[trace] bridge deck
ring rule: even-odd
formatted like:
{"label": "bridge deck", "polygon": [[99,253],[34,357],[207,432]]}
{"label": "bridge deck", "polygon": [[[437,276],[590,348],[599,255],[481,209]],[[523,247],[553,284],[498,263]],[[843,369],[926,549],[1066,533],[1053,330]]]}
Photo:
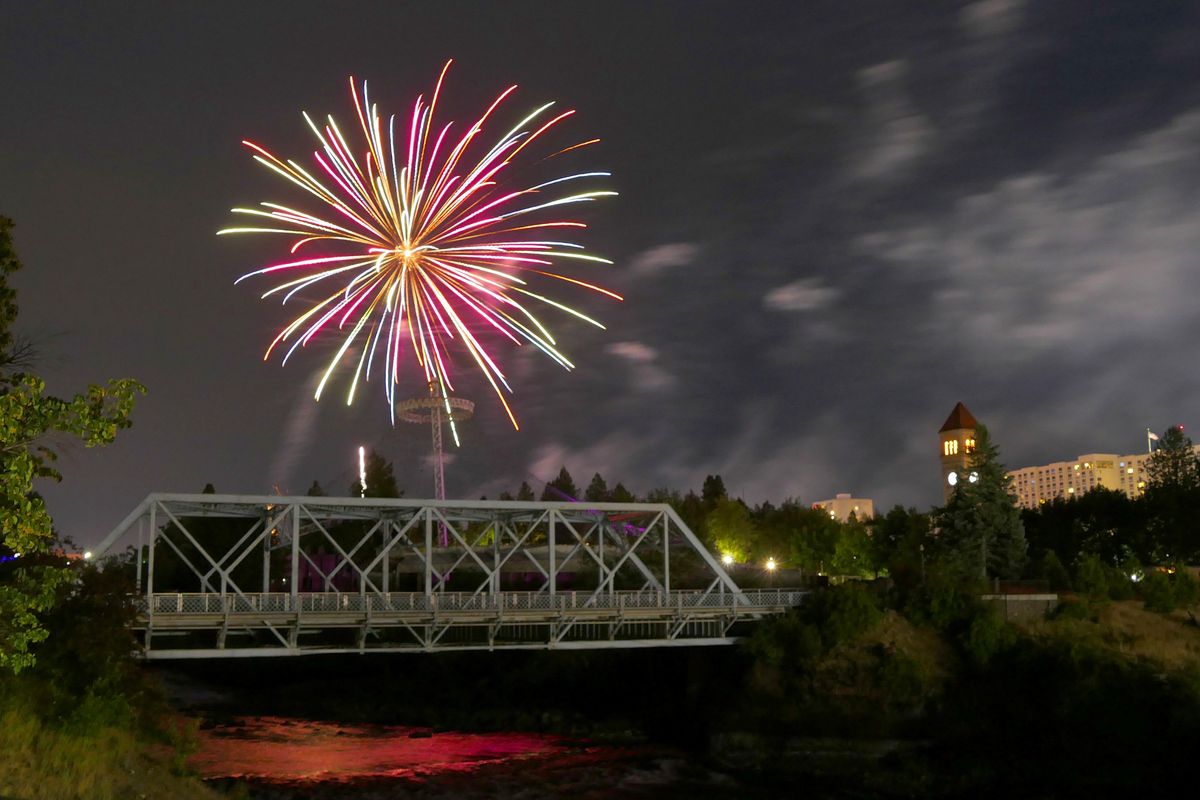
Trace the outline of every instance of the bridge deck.
{"label": "bridge deck", "polygon": [[[529,592],[423,594],[275,593],[157,593],[144,600],[137,627],[143,632],[146,656],[155,659],[295,655],[318,652],[391,652],[460,649],[572,649],[732,643],[734,625],[787,611],[800,603],[804,592],[786,589],[726,591],[621,591],[609,593],[566,592],[553,595]],[[191,639],[189,646],[165,648],[158,646],[164,636]]]}

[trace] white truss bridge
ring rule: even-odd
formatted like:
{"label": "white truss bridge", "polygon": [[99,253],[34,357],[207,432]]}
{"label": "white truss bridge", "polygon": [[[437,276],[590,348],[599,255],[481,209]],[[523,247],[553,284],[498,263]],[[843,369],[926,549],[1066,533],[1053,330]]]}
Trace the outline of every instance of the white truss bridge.
{"label": "white truss bridge", "polygon": [[730,644],[752,623],[800,604],[804,591],[784,588],[741,589],[668,505],[645,504],[406,500],[307,497],[151,494],[95,550],[96,557],[113,556],[134,567],[139,610],[138,629],[145,656],[152,659],[235,657],[355,652],[422,652],[506,649],[584,649]]}

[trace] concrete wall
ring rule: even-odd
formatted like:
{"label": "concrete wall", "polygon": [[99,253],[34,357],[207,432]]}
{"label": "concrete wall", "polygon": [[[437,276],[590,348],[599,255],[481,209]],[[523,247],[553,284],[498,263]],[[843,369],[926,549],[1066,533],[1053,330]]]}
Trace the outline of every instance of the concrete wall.
{"label": "concrete wall", "polygon": [[993,604],[1002,612],[1007,619],[1019,619],[1042,618],[1047,612],[1056,608],[1059,602],[1057,594],[994,594],[980,596],[987,603]]}

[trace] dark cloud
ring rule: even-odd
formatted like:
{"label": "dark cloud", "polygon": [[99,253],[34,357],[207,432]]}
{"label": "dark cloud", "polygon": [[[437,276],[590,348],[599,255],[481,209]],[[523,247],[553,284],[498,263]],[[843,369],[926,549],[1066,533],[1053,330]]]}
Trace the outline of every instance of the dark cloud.
{"label": "dark cloud", "polygon": [[64,485],[45,489],[60,526],[82,543],[96,540],[150,490],[295,491],[316,479],[336,491],[353,482],[359,443],[392,457],[410,497],[428,493],[428,429],[389,425],[377,381],[348,409],[343,386],[313,405],[320,342],[283,368],[259,357],[285,316],[232,279],[272,256],[274,243],[215,239],[230,206],[288,195],[279,182],[251,165],[237,143],[248,135],[299,157],[311,147],[298,111],[346,115],[345,75],[368,76],[380,102],[400,107],[426,88],[447,55],[458,59],[446,96],[456,117],[463,117],[512,81],[521,84],[518,108],[555,97],[580,110],[576,130],[604,138],[588,164],[612,170],[621,196],[589,215],[588,243],[617,266],[585,273],[627,295],[622,303],[564,292],[607,326],[605,332],[546,315],[575,369],[567,372],[527,347],[501,353],[522,430],[515,431],[484,381],[465,374],[456,389],[478,405],[447,478],[452,493],[475,497],[550,478],[565,463],[581,484],[595,471],[640,491],[656,486],[696,487],[712,471],[749,499],[822,499],[837,491],[922,506],[938,501],[935,429],[958,399],[991,427],[1010,465],[1137,447],[1143,429],[1189,420],[1200,374],[1193,362],[1200,320],[1190,309],[1200,281],[1192,264],[1200,243],[1200,12],[1190,3],[985,0],[911,4],[824,2],[786,4],[663,2],[358,5],[352,17],[321,3],[123,8],[10,6],[0,36],[0,106],[14,123],[0,127],[0,212],[17,219],[23,330],[42,340],[45,372],[60,393],[115,375],[135,375],[151,387],[132,428],[108,451],[70,451]]}

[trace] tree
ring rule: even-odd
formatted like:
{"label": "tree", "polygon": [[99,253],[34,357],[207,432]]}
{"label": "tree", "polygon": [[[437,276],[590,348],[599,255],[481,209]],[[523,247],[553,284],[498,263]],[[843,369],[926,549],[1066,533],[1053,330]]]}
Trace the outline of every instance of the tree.
{"label": "tree", "polygon": [[720,475],[707,475],[702,486],[701,497],[707,509],[711,510],[716,507],[719,501],[728,497],[726,488]]}
{"label": "tree", "polygon": [[516,498],[519,501],[530,502],[535,500],[535,496],[531,487],[527,481],[522,481],[517,493]]}
{"label": "tree", "polygon": [[736,562],[748,562],[755,554],[755,527],[748,508],[743,502],[726,499],[720,499],[706,517],[704,526],[706,530],[708,539],[719,555],[731,555]]}
{"label": "tree", "polygon": [[579,491],[567,469],[564,465],[555,479],[546,484],[541,497],[542,501],[574,502],[579,499]]}
{"label": "tree", "polygon": [[1147,493],[1157,490],[1169,489],[1179,491],[1188,491],[1200,489],[1200,461],[1195,454],[1192,441],[1184,433],[1182,426],[1173,426],[1165,431],[1159,439],[1159,445],[1147,461]]}
{"label": "tree", "polygon": [[878,516],[871,521],[872,539],[878,564],[887,570],[888,574],[901,589],[910,590],[919,585],[923,578],[925,550],[930,546],[930,518],[914,509],[896,505],[886,515]]}
{"label": "tree", "polygon": [[362,496],[372,498],[399,498],[403,496],[403,491],[399,489],[394,474],[393,464],[385,459],[372,449],[367,455],[365,461],[365,491],[357,480],[349,489],[351,495],[359,495],[362,491]]}
{"label": "tree", "polygon": [[1150,558],[1151,547],[1145,534],[1146,524],[1142,506],[1122,492],[1104,487],[1096,487],[1080,496],[1073,496],[1069,499],[1056,498],[1036,508],[1023,510],[1022,517],[1031,556],[1037,558],[1050,550],[1071,562],[1081,553],[1095,553],[1108,565],[1117,565],[1131,552],[1141,559]]}
{"label": "tree", "polygon": [[11,331],[17,315],[16,295],[7,278],[22,267],[11,244],[12,221],[0,216],[0,468],[0,545],[20,557],[22,565],[0,577],[0,669],[19,671],[35,662],[31,647],[49,635],[38,615],[50,609],[60,588],[69,580],[69,571],[56,564],[37,562],[51,551],[54,539],[52,521],[41,497],[33,489],[35,478],[62,479],[52,465],[58,454],[46,441],[56,434],[68,434],[82,439],[87,447],[108,445],[122,428],[127,428],[136,395],[145,391],[143,385],[128,379],[110,381],[106,386],[89,386],[86,392],[67,399],[46,395],[44,380],[24,371],[28,350]]}
{"label": "tree", "polygon": [[1018,578],[1025,562],[1027,547],[1020,514],[1008,485],[1009,479],[985,426],[980,425],[976,432],[976,445],[968,462],[967,473],[959,480],[949,501],[936,515],[940,548],[949,565],[965,577],[985,578],[990,575],[1007,578]]}
{"label": "tree", "polygon": [[1148,556],[1148,560],[1160,563],[1171,562],[1188,562],[1200,557],[1200,535],[1196,532],[1200,522],[1200,467],[1190,439],[1177,425],[1165,431],[1160,438],[1159,446],[1147,462],[1147,485],[1142,499],[1148,517],[1147,528],[1153,551]]}
{"label": "tree", "polygon": [[321,497],[326,496],[326,492],[315,478],[311,485],[306,492],[306,496],[315,497]]}
{"label": "tree", "polygon": [[830,566],[830,572],[837,575],[863,577],[875,577],[878,568],[873,541],[865,524],[858,522],[852,512],[849,522],[841,524]]}
{"label": "tree", "polygon": [[599,473],[595,473],[584,494],[584,499],[590,502],[605,502],[609,500],[610,494],[606,483]]}
{"label": "tree", "polygon": [[631,503],[636,501],[635,497],[620,481],[611,492],[611,502],[622,503]]}

